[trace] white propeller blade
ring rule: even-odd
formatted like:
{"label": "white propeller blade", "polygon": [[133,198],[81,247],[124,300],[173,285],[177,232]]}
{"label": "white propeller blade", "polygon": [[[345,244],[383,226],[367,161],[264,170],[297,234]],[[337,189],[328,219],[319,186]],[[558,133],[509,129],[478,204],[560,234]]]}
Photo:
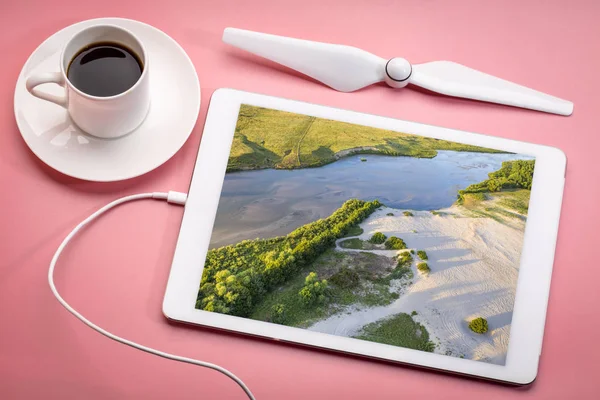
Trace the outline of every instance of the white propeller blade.
{"label": "white propeller blade", "polygon": [[451,96],[466,98],[524,108],[562,115],[571,115],[573,108],[573,103],[493,76],[450,61],[436,61],[413,66],[413,73],[410,79],[410,83],[432,91]]}
{"label": "white propeller blade", "polygon": [[451,96],[496,103],[563,115],[570,115],[573,110],[573,103],[551,96],[449,61],[437,61],[413,66],[403,58],[384,59],[355,47],[309,41],[231,28],[226,28],[223,35],[224,42],[240,48],[278,63],[307,75],[339,91],[350,92],[383,81],[396,88],[404,87],[409,83],[431,91]]}
{"label": "white propeller blade", "polygon": [[226,27],[223,37],[224,42],[268,59],[303,73],[339,91],[350,92],[384,80],[385,73],[384,68],[386,60],[354,47],[308,41]]}

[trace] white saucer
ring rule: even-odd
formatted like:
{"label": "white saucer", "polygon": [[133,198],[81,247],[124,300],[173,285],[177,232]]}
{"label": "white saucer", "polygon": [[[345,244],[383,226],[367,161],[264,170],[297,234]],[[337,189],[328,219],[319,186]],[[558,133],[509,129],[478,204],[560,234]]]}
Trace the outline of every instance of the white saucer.
{"label": "white saucer", "polygon": [[[25,141],[34,154],[49,166],[69,176],[91,181],[117,181],[135,177],[153,170],[171,158],[184,144],[194,128],[198,116],[200,104],[200,85],[194,66],[185,52],[172,38],[152,26],[136,21],[117,18],[101,18],[78,23],[65,28],[51,36],[36,49],[25,64],[19,76],[15,90],[14,105],[16,122]],[[25,78],[35,72],[50,72],[59,71],[59,58],[62,47],[76,32],[95,23],[107,23],[120,26],[133,32],[144,44],[151,60],[150,75],[151,107],[146,120],[133,132],[118,139],[101,139],[86,134],[73,124],[64,108],[33,96],[25,89]],[[50,93],[61,94],[63,89],[56,85],[46,84],[41,89]]]}

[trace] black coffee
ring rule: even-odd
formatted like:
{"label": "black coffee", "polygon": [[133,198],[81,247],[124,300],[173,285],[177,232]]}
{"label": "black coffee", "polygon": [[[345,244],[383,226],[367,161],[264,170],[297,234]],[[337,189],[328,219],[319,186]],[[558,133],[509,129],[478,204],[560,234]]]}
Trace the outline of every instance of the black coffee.
{"label": "black coffee", "polygon": [[113,96],[124,92],[131,88],[139,79],[143,70],[143,64],[136,54],[131,50],[118,43],[105,42],[88,45],[77,53],[70,63],[67,72],[68,79],[76,88],[87,94],[100,97]]}

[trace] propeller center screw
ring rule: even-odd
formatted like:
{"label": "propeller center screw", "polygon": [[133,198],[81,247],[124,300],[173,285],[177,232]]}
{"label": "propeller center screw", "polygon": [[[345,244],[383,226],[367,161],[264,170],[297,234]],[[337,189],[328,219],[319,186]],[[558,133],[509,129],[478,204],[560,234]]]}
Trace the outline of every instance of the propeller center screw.
{"label": "propeller center screw", "polygon": [[391,59],[386,63],[385,70],[385,80],[388,85],[395,88],[400,88],[404,87],[409,83],[410,77],[412,73],[412,66],[406,59],[397,57]]}

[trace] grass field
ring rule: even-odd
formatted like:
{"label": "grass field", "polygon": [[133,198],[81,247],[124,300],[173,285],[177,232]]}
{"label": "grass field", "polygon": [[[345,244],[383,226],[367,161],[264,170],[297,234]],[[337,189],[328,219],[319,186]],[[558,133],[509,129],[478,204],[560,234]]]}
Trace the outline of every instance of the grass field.
{"label": "grass field", "polygon": [[369,324],[363,327],[361,331],[355,338],[402,347],[431,352],[435,349],[435,344],[429,340],[429,334],[426,329],[409,315],[405,313],[401,313],[386,319]]}
{"label": "grass field", "polygon": [[464,200],[462,206],[474,217],[491,218],[501,223],[509,223],[513,219],[523,219],[527,216],[529,200],[531,191],[526,189],[509,189],[491,193],[468,193],[464,195]]}
{"label": "grass field", "polygon": [[231,171],[268,168],[290,169],[322,166],[343,157],[354,154],[376,154],[430,158],[436,157],[438,150],[470,151],[495,153],[500,151],[397,132],[318,118],[304,115],[246,105],[241,105],[227,169]]}
{"label": "grass field", "polygon": [[524,215],[527,215],[531,191],[524,189],[518,189],[516,190],[503,191],[492,194],[494,195],[492,196],[498,200],[498,204],[512,210]]}

